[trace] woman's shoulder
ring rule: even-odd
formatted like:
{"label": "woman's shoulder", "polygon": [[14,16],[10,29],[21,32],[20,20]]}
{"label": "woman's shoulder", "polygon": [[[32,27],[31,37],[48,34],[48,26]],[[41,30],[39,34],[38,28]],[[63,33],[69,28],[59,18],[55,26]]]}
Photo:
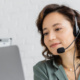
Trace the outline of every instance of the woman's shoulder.
{"label": "woman's shoulder", "polygon": [[33,67],[34,76],[34,80],[43,80],[41,79],[46,80],[48,80],[47,67],[46,69],[47,66],[45,65],[49,63],[46,63],[49,61],[40,61],[36,63]]}
{"label": "woman's shoulder", "polygon": [[55,68],[53,64],[53,60],[44,60],[37,62],[33,67],[34,70],[39,69],[43,70],[46,74],[47,71],[51,71],[53,69],[54,71]]}
{"label": "woman's shoulder", "polygon": [[[44,60],[37,62],[33,67],[34,76],[34,80],[49,80],[49,76],[51,76],[56,70],[56,69],[53,65],[53,60]],[[55,75],[53,75],[52,78],[55,79]]]}
{"label": "woman's shoulder", "polygon": [[34,80],[38,80],[36,79],[41,80],[43,79],[44,80],[48,80],[48,65],[50,64],[51,60],[46,60],[48,61],[42,60],[44,61],[40,61],[36,63],[33,67],[34,76]]}

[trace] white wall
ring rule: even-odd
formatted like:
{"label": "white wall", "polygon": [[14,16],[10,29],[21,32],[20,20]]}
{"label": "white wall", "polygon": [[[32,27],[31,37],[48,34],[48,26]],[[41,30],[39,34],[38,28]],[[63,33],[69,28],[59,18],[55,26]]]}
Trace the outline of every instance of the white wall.
{"label": "white wall", "polygon": [[42,49],[43,49],[40,43],[40,35],[37,31],[36,25],[35,22],[39,13],[43,8],[45,6],[48,4],[56,3],[60,4],[64,4],[69,6],[80,11],[80,0],[0,0],[0,38],[10,38],[14,39],[12,41],[12,45],[18,45],[20,50],[21,59],[22,61],[23,67],[25,78],[25,80],[33,80],[33,65],[34,65],[39,61],[44,59],[44,57],[42,55]]}

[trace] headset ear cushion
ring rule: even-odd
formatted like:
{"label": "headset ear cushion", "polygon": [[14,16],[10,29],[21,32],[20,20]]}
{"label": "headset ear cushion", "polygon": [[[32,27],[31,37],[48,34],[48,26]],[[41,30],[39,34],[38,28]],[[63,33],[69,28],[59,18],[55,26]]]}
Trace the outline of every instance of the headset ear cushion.
{"label": "headset ear cushion", "polygon": [[76,38],[77,34],[76,31],[76,27],[74,26],[73,30],[73,34]]}

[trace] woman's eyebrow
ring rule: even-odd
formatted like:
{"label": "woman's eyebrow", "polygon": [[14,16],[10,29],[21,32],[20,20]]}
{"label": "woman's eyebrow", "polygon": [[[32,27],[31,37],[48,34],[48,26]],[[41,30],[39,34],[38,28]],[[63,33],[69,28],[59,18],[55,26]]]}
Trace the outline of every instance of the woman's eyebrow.
{"label": "woman's eyebrow", "polygon": [[[61,25],[61,23],[57,23],[55,24],[51,27],[55,27],[57,25]],[[42,31],[46,30],[48,28],[44,28]]]}

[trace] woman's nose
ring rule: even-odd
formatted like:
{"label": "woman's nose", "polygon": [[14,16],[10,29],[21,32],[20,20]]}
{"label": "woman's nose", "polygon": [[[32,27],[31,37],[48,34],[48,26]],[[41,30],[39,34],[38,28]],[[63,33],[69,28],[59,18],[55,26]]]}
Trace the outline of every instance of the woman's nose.
{"label": "woman's nose", "polygon": [[49,35],[49,40],[57,39],[56,38],[56,37],[55,33],[51,32]]}

